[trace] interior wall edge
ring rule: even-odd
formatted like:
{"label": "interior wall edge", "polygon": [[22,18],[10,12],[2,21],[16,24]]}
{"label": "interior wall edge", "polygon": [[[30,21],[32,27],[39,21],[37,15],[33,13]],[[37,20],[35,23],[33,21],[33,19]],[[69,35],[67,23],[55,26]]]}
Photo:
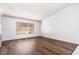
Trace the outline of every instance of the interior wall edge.
{"label": "interior wall edge", "polygon": [[36,20],[24,18],[15,16],[4,14],[2,14],[1,17],[6,17],[15,18],[27,20],[33,21],[42,22],[40,20]]}

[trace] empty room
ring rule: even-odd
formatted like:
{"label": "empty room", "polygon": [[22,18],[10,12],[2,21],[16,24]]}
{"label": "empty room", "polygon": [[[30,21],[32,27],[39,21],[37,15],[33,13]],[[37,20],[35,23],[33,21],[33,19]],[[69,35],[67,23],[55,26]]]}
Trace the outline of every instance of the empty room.
{"label": "empty room", "polygon": [[79,55],[79,4],[77,3],[0,3],[0,55]]}

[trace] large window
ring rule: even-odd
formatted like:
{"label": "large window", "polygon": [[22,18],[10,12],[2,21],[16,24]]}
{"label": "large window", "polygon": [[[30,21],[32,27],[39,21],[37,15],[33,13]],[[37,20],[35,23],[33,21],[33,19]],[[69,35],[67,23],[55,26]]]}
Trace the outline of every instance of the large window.
{"label": "large window", "polygon": [[17,35],[24,34],[33,34],[34,32],[34,24],[30,23],[17,22],[16,23],[16,33]]}

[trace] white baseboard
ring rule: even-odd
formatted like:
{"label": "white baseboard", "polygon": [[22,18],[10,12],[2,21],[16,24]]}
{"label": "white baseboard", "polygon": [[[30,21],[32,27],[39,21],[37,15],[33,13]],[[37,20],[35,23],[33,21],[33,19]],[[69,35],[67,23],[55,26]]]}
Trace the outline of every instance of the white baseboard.
{"label": "white baseboard", "polygon": [[41,36],[49,38],[52,39],[54,39],[66,42],[70,43],[77,44],[79,45],[79,43],[78,43],[71,41],[66,40],[62,40],[59,38],[51,36],[43,35]]}
{"label": "white baseboard", "polygon": [[[2,41],[14,40],[22,39],[24,38],[15,38],[11,39],[2,39]],[[39,36],[31,36],[29,37],[23,37],[26,38],[37,37]]]}

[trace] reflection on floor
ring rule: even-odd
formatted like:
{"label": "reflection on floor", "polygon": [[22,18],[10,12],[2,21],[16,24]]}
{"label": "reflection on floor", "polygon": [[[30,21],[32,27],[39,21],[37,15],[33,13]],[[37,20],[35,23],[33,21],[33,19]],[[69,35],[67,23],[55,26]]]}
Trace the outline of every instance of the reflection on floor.
{"label": "reflection on floor", "polygon": [[3,55],[68,55],[72,54],[72,53],[77,46],[76,44],[69,43],[61,41],[56,40],[43,37],[36,37],[32,38],[23,39],[15,40],[5,41],[2,43],[2,47],[0,49],[0,54]]}

